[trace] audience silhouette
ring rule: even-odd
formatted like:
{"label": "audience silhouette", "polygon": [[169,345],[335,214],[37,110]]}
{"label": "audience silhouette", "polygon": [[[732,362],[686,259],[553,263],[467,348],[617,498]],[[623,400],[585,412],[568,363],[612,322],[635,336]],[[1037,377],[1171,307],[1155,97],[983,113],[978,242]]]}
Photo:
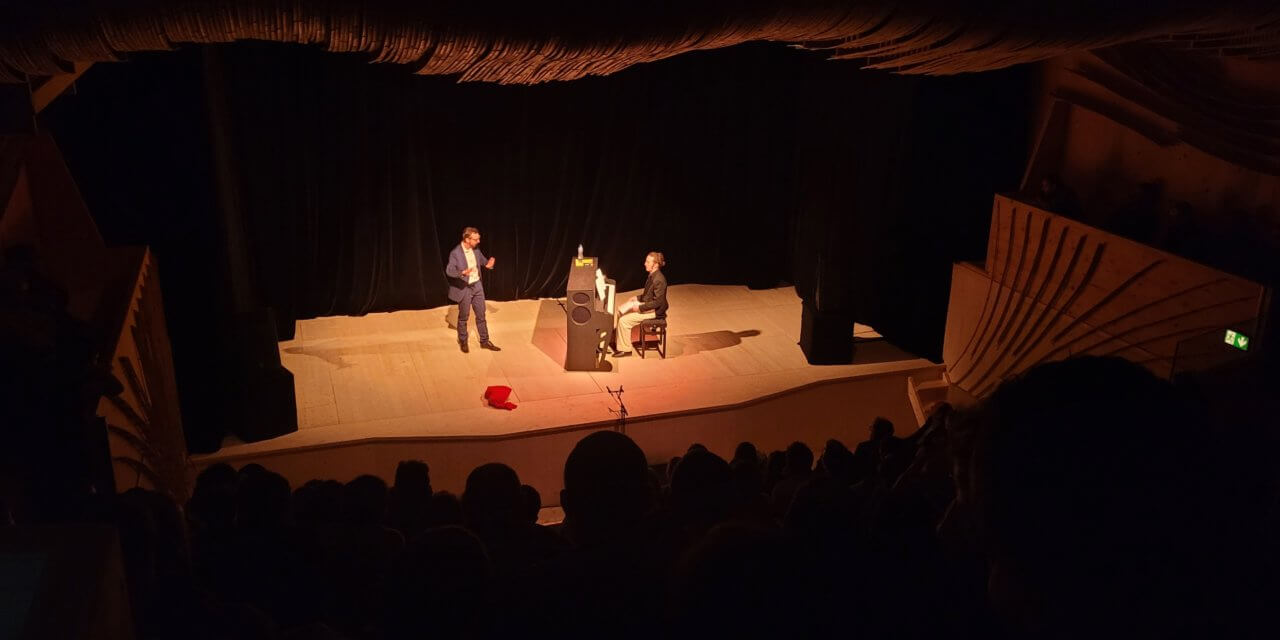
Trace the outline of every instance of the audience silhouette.
{"label": "audience silhouette", "polygon": [[845,636],[879,638],[1271,637],[1271,599],[1276,593],[1277,487],[1215,420],[1201,388],[1176,386],[1125,360],[1085,357],[1034,367],[971,408],[935,407],[920,430],[900,439],[888,419],[877,419],[854,451],[837,439],[827,440],[818,461],[804,442],[764,455],[749,441],[738,445],[730,462],[697,443],[657,473],[633,439],[612,430],[583,436],[564,461],[561,524],[538,525],[541,496],[507,464],[485,463],[471,471],[461,497],[433,489],[428,464],[414,459],[398,464],[393,487],[371,474],[348,481],[312,480],[292,491],[286,478],[259,465],[213,465],[201,471],[184,512],[163,494],[136,488],[99,503],[119,530],[135,627],[140,638],[333,638],[508,637],[543,633],[571,637]]}

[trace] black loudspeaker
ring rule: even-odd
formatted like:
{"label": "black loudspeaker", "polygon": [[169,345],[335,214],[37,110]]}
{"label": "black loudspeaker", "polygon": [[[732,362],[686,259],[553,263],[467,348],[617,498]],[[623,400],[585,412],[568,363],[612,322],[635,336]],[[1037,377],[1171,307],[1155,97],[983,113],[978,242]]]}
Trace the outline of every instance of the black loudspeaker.
{"label": "black loudspeaker", "polygon": [[298,423],[293,374],[282,366],[252,370],[244,379],[245,386],[243,413],[241,419],[232,424],[232,432],[244,442],[253,442],[273,438],[297,431]]}
{"label": "black loudspeaker", "polygon": [[807,300],[803,305],[801,334],[799,343],[808,362],[815,365],[852,364],[854,355],[854,322],[852,313],[844,312],[820,312]]}
{"label": "black loudspeaker", "polygon": [[567,337],[565,368],[572,371],[592,371],[601,370],[603,364],[602,351],[603,341],[607,339],[609,327],[594,310],[595,300],[595,289],[568,289],[566,293]]}
{"label": "black loudspeaker", "polygon": [[237,320],[238,352],[240,356],[236,361],[238,396],[241,401],[232,411],[230,430],[244,442],[254,442],[276,437],[297,431],[298,423],[293,375],[281,365],[274,315],[269,307],[238,315]]}

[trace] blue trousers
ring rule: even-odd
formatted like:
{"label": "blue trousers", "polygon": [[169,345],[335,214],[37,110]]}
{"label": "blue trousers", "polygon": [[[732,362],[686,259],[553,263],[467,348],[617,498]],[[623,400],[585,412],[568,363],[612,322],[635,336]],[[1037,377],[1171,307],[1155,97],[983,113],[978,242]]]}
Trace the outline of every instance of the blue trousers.
{"label": "blue trousers", "polygon": [[471,310],[474,309],[476,316],[476,323],[481,343],[489,341],[486,317],[484,290],[476,286],[468,286],[462,289],[462,297],[459,301],[459,308],[457,328],[459,342],[466,342],[468,338],[468,322]]}

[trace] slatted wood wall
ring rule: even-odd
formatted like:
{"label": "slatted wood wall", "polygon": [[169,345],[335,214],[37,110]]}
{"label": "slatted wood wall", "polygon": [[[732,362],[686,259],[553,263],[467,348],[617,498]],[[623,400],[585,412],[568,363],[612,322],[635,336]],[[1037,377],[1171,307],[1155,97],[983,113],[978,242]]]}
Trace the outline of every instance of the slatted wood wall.
{"label": "slatted wood wall", "polygon": [[145,250],[140,261],[126,316],[122,321],[111,359],[111,372],[124,389],[121,394],[104,397],[99,403],[98,414],[106,420],[116,488],[120,491],[139,486],[167,493],[181,504],[189,497],[190,485],[189,465],[179,408],[179,400],[155,259],[149,250]]}
{"label": "slatted wood wall", "polygon": [[985,264],[955,264],[943,355],[951,383],[979,398],[988,394],[1004,379],[1041,363],[1082,354],[1118,356],[1142,364],[1161,376],[1220,362],[1212,350],[1185,348],[1189,344],[1214,344],[1228,327],[1254,336],[1265,291],[1261,285],[1053,214],[1003,195],[995,196]]}

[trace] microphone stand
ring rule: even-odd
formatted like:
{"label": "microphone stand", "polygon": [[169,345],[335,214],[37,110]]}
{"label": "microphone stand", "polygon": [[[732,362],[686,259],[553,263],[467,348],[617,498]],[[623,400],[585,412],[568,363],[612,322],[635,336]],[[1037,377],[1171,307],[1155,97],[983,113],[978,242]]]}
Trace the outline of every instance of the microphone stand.
{"label": "microphone stand", "polygon": [[618,416],[618,420],[615,426],[614,430],[621,433],[625,434],[626,420],[628,413],[622,398],[623,391],[623,387],[621,384],[616,391],[606,386],[606,390],[618,405],[618,409],[610,409],[610,411]]}

